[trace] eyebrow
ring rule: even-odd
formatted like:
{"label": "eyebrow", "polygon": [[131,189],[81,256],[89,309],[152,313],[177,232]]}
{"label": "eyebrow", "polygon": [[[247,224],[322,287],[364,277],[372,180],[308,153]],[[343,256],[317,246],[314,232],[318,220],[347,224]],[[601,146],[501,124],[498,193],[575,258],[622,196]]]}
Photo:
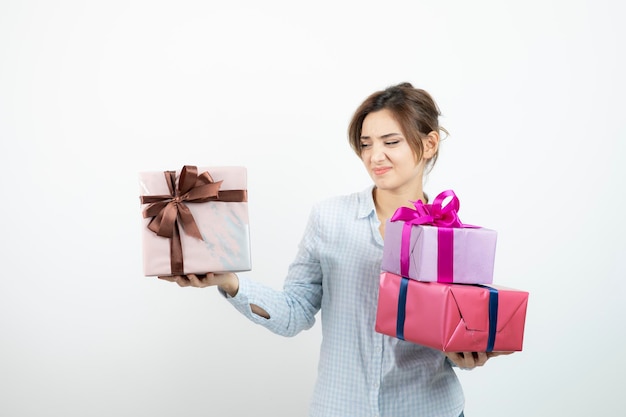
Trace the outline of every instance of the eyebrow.
{"label": "eyebrow", "polygon": [[[403,136],[399,133],[390,133],[383,135],[379,138],[382,139],[386,139],[395,136]],[[369,138],[371,137],[362,135],[360,138],[361,139],[371,139]]]}

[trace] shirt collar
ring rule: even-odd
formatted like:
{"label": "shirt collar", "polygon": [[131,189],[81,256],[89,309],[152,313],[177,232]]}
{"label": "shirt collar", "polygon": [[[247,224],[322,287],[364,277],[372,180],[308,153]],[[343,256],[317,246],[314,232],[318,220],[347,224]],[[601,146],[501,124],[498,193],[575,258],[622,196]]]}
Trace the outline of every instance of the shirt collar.
{"label": "shirt collar", "polygon": [[371,215],[375,210],[375,206],[373,198],[373,191],[374,185],[372,184],[362,191],[358,193],[359,206],[358,211],[358,218],[365,218]]}

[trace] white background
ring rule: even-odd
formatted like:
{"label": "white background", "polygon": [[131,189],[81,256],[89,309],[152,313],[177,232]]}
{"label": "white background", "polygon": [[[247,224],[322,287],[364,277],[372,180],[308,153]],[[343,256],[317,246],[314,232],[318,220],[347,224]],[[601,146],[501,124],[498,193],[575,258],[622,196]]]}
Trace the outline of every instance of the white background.
{"label": "white background", "polygon": [[467,397],[467,416],[578,416],[623,414],[626,227],[623,216],[625,176],[625,74],[623,9],[616,1],[390,1],[242,2],[117,0],[107,2],[4,0],[0,4],[0,232],[0,416],[304,416],[315,379],[320,334],[319,325],[291,339],[279,337],[245,320],[213,289],[192,289],[142,276],[137,171],[178,169],[184,165],[243,165],[248,168],[253,270],[246,275],[279,289],[295,251],[312,203],[328,196],[362,190],[370,180],[347,144],[346,129],[354,108],[371,92],[405,80],[431,92],[443,111],[442,124],[451,132],[425,188],[432,195],[450,187],[460,196],[462,221],[498,230],[495,283],[530,291],[524,351],[491,361],[484,368],[460,373]]}

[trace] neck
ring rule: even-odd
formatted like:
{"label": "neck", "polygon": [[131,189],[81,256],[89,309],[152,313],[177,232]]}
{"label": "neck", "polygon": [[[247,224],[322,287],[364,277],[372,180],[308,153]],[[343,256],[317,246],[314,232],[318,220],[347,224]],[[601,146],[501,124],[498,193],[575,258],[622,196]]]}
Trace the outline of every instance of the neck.
{"label": "neck", "polygon": [[395,192],[382,190],[375,187],[373,190],[373,196],[378,217],[382,220],[389,219],[399,207],[413,207],[412,201],[422,200],[422,202],[427,203],[421,186],[420,186],[408,192]]}

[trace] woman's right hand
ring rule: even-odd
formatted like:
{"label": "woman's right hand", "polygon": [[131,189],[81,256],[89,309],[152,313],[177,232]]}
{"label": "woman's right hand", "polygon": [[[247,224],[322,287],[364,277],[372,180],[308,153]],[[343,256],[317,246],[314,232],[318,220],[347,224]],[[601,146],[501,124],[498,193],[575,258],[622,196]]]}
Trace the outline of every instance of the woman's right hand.
{"label": "woman's right hand", "polygon": [[239,287],[239,281],[237,275],[231,272],[232,273],[218,273],[196,274],[179,275],[169,276],[158,276],[159,279],[177,283],[180,287],[193,287],[202,288],[212,286],[218,286],[229,295],[233,297],[237,294]]}

